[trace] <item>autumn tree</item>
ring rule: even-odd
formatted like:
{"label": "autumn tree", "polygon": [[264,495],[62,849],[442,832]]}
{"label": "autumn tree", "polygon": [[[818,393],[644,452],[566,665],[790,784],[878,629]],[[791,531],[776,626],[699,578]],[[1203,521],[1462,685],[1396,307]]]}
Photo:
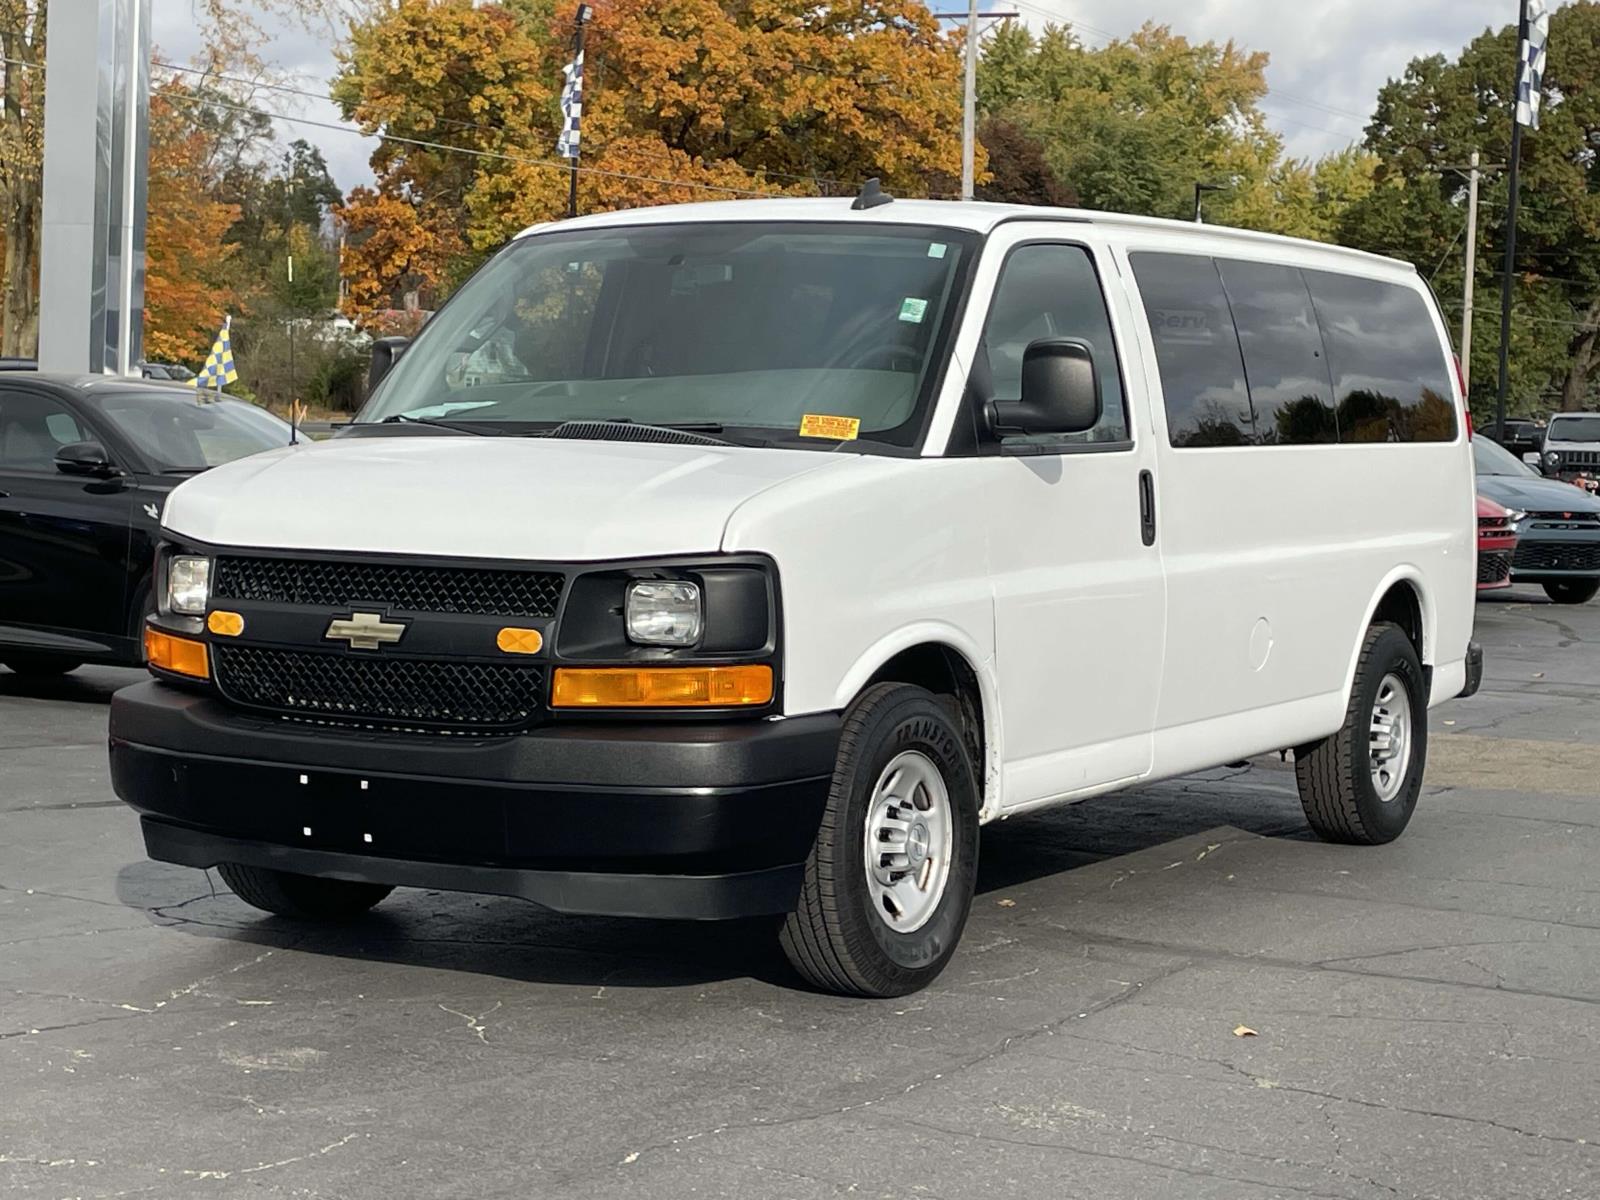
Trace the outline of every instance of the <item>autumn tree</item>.
{"label": "autumn tree", "polygon": [[153,361],[194,361],[207,350],[223,313],[236,306],[238,293],[232,269],[233,248],[224,243],[224,236],[238,217],[238,207],[218,201],[211,192],[217,181],[206,172],[209,143],[205,128],[194,120],[194,91],[176,81],[169,81],[153,90],[150,104],[148,209],[146,235],[145,356]]}
{"label": "autumn tree", "polygon": [[32,0],[0,0],[0,113],[0,206],[3,210],[4,272],[0,284],[0,355],[33,356],[37,345],[38,317],[37,279],[42,196],[45,6]]}
{"label": "autumn tree", "polygon": [[[926,193],[930,177],[959,173],[960,65],[955,46],[916,0],[861,0],[821,7],[798,0],[615,0],[597,11],[587,41],[581,198],[584,211],[744,195],[852,192],[870,174],[904,194]],[[410,278],[445,287],[519,228],[565,214],[567,164],[554,156],[560,68],[570,55],[573,5],[550,9],[538,0],[473,5],[466,0],[402,0],[379,17],[355,25],[333,93],[348,117],[385,139],[372,161],[378,185],[354,194],[341,214],[351,228],[345,266],[360,307],[381,307]]]}
{"label": "autumn tree", "polygon": [[[1541,128],[1525,137],[1510,357],[1513,413],[1594,406],[1600,362],[1600,182],[1594,150],[1600,143],[1600,5],[1582,0],[1552,14]],[[1461,317],[1466,188],[1460,169],[1477,149],[1486,163],[1504,163],[1510,154],[1512,68],[1517,50],[1514,24],[1479,35],[1454,58],[1441,55],[1419,58],[1380,91],[1365,145],[1377,161],[1373,192],[1350,208],[1340,224],[1340,237],[1353,245],[1413,261],[1431,279],[1453,323]],[[1492,173],[1485,182],[1480,209],[1476,313],[1471,372],[1473,399],[1484,408],[1496,393],[1500,286],[1508,195],[1505,173]]]}

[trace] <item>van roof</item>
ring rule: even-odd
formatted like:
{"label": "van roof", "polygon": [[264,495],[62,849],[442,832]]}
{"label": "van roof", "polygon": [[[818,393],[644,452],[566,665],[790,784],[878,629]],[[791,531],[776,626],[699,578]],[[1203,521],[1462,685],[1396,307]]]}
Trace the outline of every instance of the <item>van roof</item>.
{"label": "van roof", "polygon": [[1005,221],[1053,221],[1163,233],[1313,254],[1325,258],[1343,258],[1355,263],[1414,271],[1412,263],[1320,242],[1230,227],[1090,210],[970,201],[900,200],[859,211],[851,209],[853,197],[730,200],[626,209],[542,224],[523,230],[519,237],[539,231],[707,221],[840,221],[945,226],[987,233]]}

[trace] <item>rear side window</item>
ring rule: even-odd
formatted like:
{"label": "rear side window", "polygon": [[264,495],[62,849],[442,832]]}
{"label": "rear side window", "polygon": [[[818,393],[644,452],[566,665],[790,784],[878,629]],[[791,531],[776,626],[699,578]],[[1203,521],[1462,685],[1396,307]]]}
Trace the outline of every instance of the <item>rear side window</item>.
{"label": "rear side window", "polygon": [[1252,411],[1240,346],[1226,292],[1214,261],[1207,256],[1137,253],[1130,257],[1153,335],[1172,445],[1179,447],[1238,446],[1254,443],[1258,424]]}
{"label": "rear side window", "polygon": [[1434,322],[1422,295],[1413,288],[1350,275],[1308,270],[1303,273],[1315,306],[1329,360],[1342,442],[1449,442],[1457,436],[1451,376]]}
{"label": "rear side window", "polygon": [[1339,440],[1331,384],[1321,334],[1306,284],[1299,269],[1280,265],[1219,259],[1218,265],[1230,304],[1244,360],[1252,418],[1252,444],[1331,444]]}

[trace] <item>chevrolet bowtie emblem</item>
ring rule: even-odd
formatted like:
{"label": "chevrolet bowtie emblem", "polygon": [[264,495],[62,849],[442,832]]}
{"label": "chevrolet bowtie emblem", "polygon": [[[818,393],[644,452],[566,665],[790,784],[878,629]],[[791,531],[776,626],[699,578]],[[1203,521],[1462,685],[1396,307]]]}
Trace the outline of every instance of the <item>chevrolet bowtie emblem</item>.
{"label": "chevrolet bowtie emblem", "polygon": [[352,649],[365,650],[375,650],[384,645],[398,643],[405,633],[406,627],[403,623],[384,621],[379,613],[355,612],[348,618],[336,618],[330,624],[324,636],[326,640],[346,640]]}

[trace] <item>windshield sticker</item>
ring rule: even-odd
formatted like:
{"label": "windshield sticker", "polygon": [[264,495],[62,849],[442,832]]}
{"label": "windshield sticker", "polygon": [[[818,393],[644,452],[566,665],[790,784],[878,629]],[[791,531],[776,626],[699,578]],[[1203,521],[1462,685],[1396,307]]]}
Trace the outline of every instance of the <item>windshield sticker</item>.
{"label": "windshield sticker", "polygon": [[928,250],[928,258],[939,259],[944,258],[947,251],[947,244],[934,242],[930,244]]}
{"label": "windshield sticker", "polygon": [[833,415],[805,414],[802,418],[799,431],[801,437],[816,437],[844,441],[857,440],[861,422],[859,418]]}
{"label": "windshield sticker", "polygon": [[903,300],[899,315],[899,321],[913,323],[922,323],[929,302],[925,299],[908,297]]}

